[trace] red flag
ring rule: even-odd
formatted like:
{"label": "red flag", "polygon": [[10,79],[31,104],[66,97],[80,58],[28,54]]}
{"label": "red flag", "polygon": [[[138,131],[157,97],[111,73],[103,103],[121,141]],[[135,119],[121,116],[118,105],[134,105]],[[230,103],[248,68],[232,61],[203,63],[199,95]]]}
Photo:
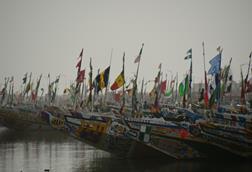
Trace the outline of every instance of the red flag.
{"label": "red flag", "polygon": [[80,68],[81,66],[82,59],[80,59],[76,66],[76,68]]}
{"label": "red flag", "polygon": [[[77,74],[79,75],[81,68],[82,59],[83,53],[83,47],[82,50],[78,58],[81,58],[78,63],[77,62],[76,68],[78,68],[78,73]],[[78,76],[77,75],[77,77],[78,77]]]}
{"label": "red flag", "polygon": [[166,81],[162,81],[160,87],[161,93],[164,94],[165,94],[166,86],[167,81],[165,80]]}
{"label": "red flag", "polygon": [[79,84],[80,83],[84,81],[85,71],[86,70],[81,70],[78,74],[78,76],[76,80]]}

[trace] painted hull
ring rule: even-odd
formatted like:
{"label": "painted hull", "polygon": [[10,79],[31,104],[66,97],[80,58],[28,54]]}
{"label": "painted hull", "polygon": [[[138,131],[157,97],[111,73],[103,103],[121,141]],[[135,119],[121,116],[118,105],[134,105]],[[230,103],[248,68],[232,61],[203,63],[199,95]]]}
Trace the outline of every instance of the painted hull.
{"label": "painted hull", "polygon": [[98,116],[94,117],[94,116],[89,117],[87,116],[83,118],[76,117],[70,116],[65,116],[65,126],[69,134],[74,137],[93,146],[98,148],[109,152],[119,157],[124,158],[148,157],[167,157],[163,153],[157,150],[153,149],[148,146],[144,145],[139,142],[135,140],[130,139],[127,135],[127,127],[121,124],[119,119],[114,119],[110,117]]}
{"label": "painted hull", "polygon": [[36,111],[32,111],[14,108],[0,108],[0,123],[4,126],[11,129],[20,130],[28,130],[26,129],[33,130],[50,130],[50,128],[46,122],[42,120],[38,112]]}
{"label": "painted hull", "polygon": [[234,155],[245,158],[252,158],[252,133],[251,131],[244,128],[238,127],[233,127],[226,125],[218,124],[220,123],[206,122],[208,123],[204,123],[200,124],[201,129],[202,137],[210,143]]}
{"label": "painted hull", "polygon": [[[130,118],[125,118],[125,122],[130,129],[129,133],[131,139],[140,141],[143,144],[164,153],[166,155],[176,159],[194,159],[206,157],[207,155],[197,150],[197,148],[195,143],[203,145],[208,143],[198,137],[193,135],[190,131],[183,127],[172,122],[165,121],[161,122],[161,121],[146,120]],[[196,130],[195,133],[197,135]]]}

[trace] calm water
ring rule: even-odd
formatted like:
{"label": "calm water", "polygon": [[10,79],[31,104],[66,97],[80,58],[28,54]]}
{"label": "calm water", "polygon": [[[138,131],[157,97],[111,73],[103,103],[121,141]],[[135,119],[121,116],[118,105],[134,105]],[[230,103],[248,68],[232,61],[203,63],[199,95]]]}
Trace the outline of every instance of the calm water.
{"label": "calm water", "polygon": [[84,143],[71,138],[57,131],[49,131],[19,132],[6,129],[7,128],[0,127],[0,172],[44,172],[44,169],[50,169],[50,172],[84,172],[88,171],[107,172],[112,172],[116,171],[135,172],[141,171],[146,172],[173,171],[182,172],[186,171],[191,172],[197,171],[201,172],[220,171],[224,172],[225,171],[231,172],[252,171],[252,162],[227,162],[223,163],[220,161],[210,162],[205,160],[203,161],[175,161],[160,159],[143,159],[125,160],[112,156],[108,153],[95,148]]}

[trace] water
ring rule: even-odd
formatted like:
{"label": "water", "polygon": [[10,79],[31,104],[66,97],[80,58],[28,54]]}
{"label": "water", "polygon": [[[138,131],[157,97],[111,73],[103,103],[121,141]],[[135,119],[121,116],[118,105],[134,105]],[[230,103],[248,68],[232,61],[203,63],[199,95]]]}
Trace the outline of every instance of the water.
{"label": "water", "polygon": [[89,171],[104,172],[112,172],[116,171],[129,172],[152,172],[173,171],[182,172],[186,171],[190,172],[199,171],[209,172],[214,171],[227,171],[232,172],[251,171],[252,164],[248,160],[247,162],[235,161],[230,162],[216,161],[210,161],[206,160],[202,161],[178,161],[163,159],[135,159],[129,160],[121,159],[101,150],[95,148],[89,145],[74,139],[62,133],[55,131],[45,131],[23,132],[12,131],[2,127],[0,127],[0,172],[44,172],[45,169],[50,169],[50,172],[84,172]]}

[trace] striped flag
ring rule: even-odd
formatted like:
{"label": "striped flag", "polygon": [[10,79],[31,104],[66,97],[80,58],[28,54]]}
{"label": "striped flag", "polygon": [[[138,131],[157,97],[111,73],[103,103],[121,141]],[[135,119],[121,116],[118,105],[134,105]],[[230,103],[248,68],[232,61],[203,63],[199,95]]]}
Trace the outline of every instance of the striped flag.
{"label": "striped flag", "polygon": [[124,73],[123,71],[119,74],[121,75],[118,75],[116,79],[112,85],[111,88],[111,90],[115,90],[121,87],[121,85],[122,87],[125,82]]}

